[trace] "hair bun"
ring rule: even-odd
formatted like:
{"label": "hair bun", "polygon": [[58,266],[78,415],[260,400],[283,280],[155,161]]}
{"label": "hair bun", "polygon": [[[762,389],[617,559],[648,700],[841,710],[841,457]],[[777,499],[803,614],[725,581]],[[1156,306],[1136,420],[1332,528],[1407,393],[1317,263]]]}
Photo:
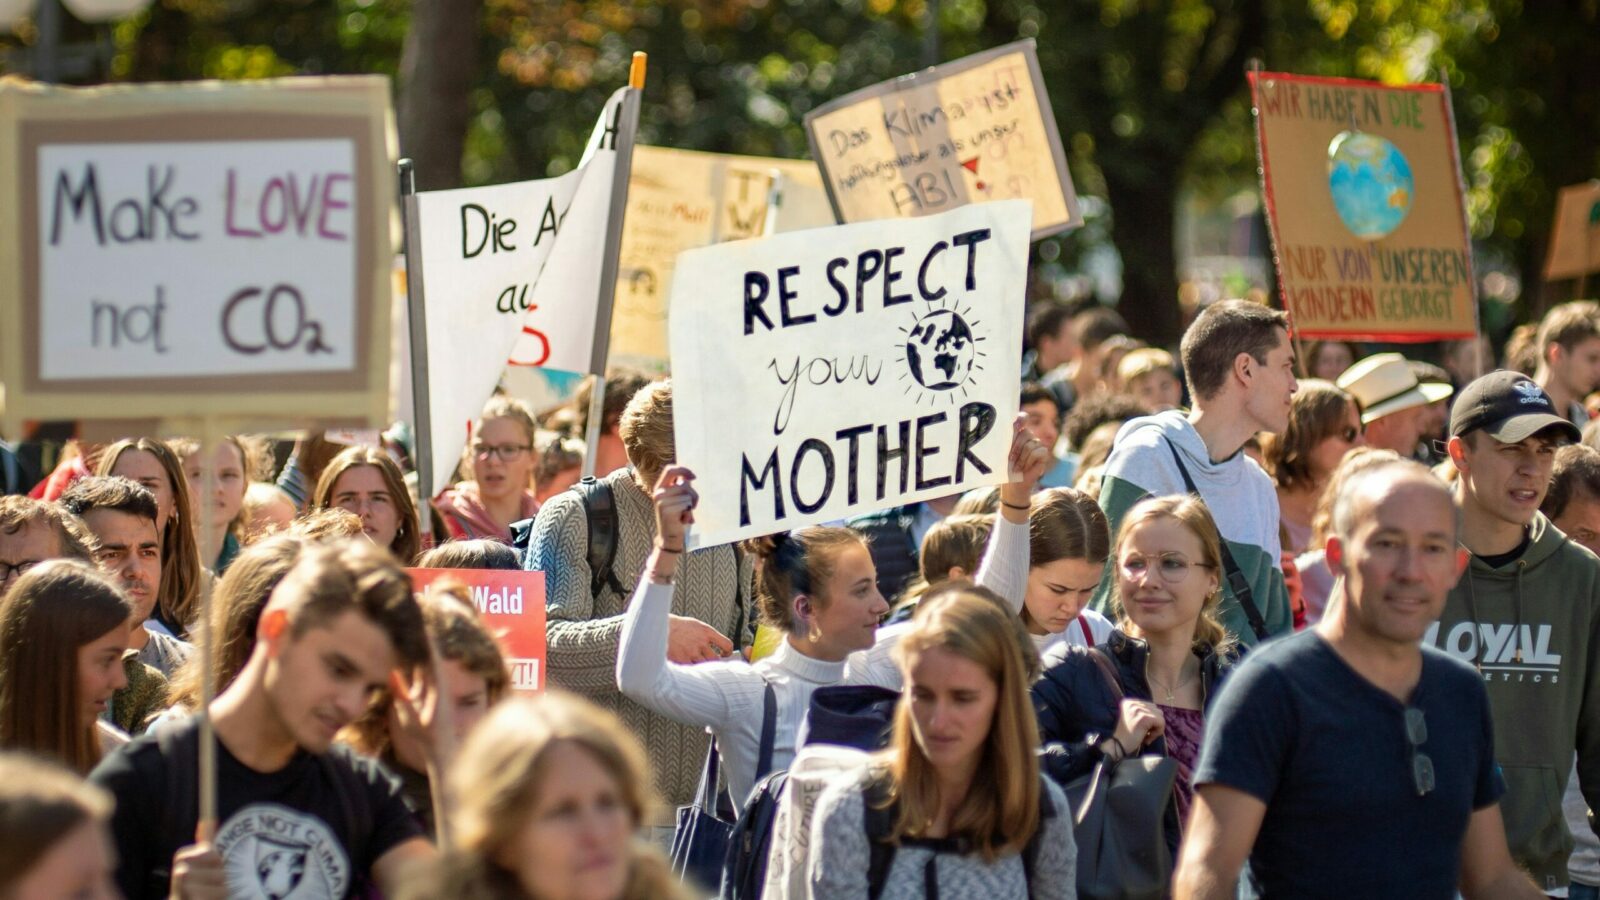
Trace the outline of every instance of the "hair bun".
{"label": "hair bun", "polygon": [[742,549],[762,561],[769,560],[777,556],[785,544],[790,542],[790,531],[781,531],[770,534],[748,539],[741,543]]}

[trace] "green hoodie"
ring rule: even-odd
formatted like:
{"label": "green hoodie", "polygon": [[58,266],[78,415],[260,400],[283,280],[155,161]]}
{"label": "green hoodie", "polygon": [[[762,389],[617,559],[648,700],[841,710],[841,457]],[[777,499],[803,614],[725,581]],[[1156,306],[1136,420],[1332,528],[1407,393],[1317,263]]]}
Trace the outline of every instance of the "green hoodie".
{"label": "green hoodie", "polygon": [[1562,814],[1562,800],[1576,747],[1580,788],[1590,808],[1600,810],[1600,558],[1569,540],[1541,514],[1534,515],[1529,546],[1518,560],[1496,570],[1474,555],[1468,569],[1449,596],[1440,622],[1430,628],[1424,641],[1477,666],[1484,677],[1494,721],[1495,754],[1508,788],[1500,803],[1512,854],[1546,892],[1568,884],[1567,863],[1573,844]]}

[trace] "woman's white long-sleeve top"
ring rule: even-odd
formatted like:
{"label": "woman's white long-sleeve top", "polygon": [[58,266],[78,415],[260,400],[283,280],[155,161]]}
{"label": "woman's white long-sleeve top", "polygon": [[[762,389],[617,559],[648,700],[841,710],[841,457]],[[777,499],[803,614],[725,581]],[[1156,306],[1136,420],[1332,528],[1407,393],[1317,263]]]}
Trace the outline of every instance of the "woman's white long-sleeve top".
{"label": "woman's white long-sleeve top", "polygon": [[[643,577],[632,598],[622,626],[616,674],[619,689],[634,700],[682,723],[707,727],[716,737],[731,794],[741,806],[755,782],[765,685],[772,684],[777,702],[772,771],[788,768],[795,752],[795,737],[816,688],[845,682],[847,666],[862,675],[848,679],[852,683],[870,683],[900,689],[900,676],[888,652],[905,628],[898,626],[882,629],[873,648],[853,654],[847,661],[831,662],[807,657],[783,640],[775,652],[753,664],[737,659],[681,665],[666,660],[673,586],[655,583]],[[1028,526],[999,519],[976,581],[996,591],[1019,609],[1027,578]]]}
{"label": "woman's white long-sleeve top", "polygon": [[[1008,522],[1003,516],[997,516],[997,521],[975,580],[978,585],[988,588],[1004,599],[1013,611],[1020,614],[1026,592],[1029,568],[1029,524]],[[912,624],[911,620],[879,628],[873,648],[850,655],[844,679],[848,684],[868,684],[899,691],[903,686],[902,675],[890,652]]]}

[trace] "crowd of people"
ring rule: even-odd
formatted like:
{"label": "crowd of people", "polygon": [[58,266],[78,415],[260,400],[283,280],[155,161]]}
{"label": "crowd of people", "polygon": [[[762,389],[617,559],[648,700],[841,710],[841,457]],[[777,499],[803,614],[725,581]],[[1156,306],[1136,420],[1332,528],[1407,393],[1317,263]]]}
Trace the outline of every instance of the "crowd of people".
{"label": "crowd of people", "polygon": [[[1444,344],[1431,364],[1421,350],[1295,339],[1283,312],[1230,299],[1198,311],[1174,352],[1142,345],[1110,307],[1034,303],[1004,483],[730,545],[687,550],[700,495],[674,454],[673,383],[623,371],[605,381],[594,479],[579,480],[589,396],[537,413],[507,395],[486,404],[450,488],[419,499],[404,425],[367,444],[235,436],[212,445],[142,436],[72,448],[0,502],[0,897],[537,897],[541,898],[808,897],[1600,897],[1600,418],[1600,304],[1564,303],[1511,341],[1499,366],[1482,338]],[[411,568],[541,570],[546,583],[545,692],[518,695],[496,636],[459,580],[414,590]],[[1154,828],[1103,804],[1111,781],[1149,786]],[[694,812],[750,828],[707,868]],[[201,819],[200,759],[215,751],[215,819]],[[740,886],[747,859],[757,859],[755,894]],[[8,473],[29,461],[2,446]]]}

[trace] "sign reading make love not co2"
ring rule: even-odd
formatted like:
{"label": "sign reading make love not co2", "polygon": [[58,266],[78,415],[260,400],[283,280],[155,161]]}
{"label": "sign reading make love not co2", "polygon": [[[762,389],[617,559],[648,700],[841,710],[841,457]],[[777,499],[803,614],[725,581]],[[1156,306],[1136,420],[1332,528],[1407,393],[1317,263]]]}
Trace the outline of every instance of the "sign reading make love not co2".
{"label": "sign reading make love not co2", "polygon": [[160,418],[214,413],[269,419],[322,418],[376,424],[386,414],[392,148],[386,79],[361,77],[83,89],[0,85],[0,220],[18,224],[0,240],[0,366],[6,420],[26,418]]}
{"label": "sign reading make love not co2", "polygon": [[708,546],[967,490],[1006,479],[1011,420],[1018,408],[1021,336],[1032,204],[1014,200],[967,206],[942,215],[839,226],[687,251],[679,259],[679,270],[698,273],[674,284],[674,308],[695,304],[696,315],[674,316],[670,323],[677,461],[694,471],[701,498],[689,544]]}

